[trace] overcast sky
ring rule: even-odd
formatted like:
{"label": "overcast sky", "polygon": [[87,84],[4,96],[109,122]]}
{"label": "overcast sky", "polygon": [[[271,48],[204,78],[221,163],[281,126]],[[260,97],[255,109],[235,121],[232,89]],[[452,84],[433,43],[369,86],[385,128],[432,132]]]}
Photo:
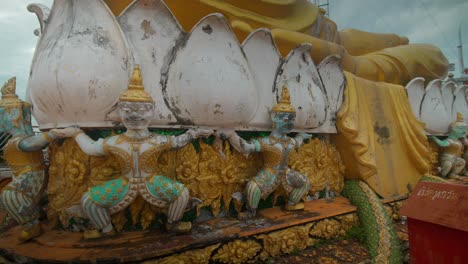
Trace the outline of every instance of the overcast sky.
{"label": "overcast sky", "polygon": [[[462,28],[464,43],[465,67],[468,67],[468,9],[468,0],[395,0],[391,1],[385,0],[330,0],[330,16],[338,25],[339,29],[350,28],[382,33],[394,33],[409,37],[411,43],[430,43],[440,47],[449,61],[456,64],[456,76],[459,76],[457,53],[459,23],[463,24]],[[44,4],[51,7],[53,0],[0,0],[0,85],[13,76],[17,76],[17,87],[19,96],[24,99],[30,65],[37,39],[33,32],[39,25],[34,14],[28,12],[25,7],[32,2]]]}

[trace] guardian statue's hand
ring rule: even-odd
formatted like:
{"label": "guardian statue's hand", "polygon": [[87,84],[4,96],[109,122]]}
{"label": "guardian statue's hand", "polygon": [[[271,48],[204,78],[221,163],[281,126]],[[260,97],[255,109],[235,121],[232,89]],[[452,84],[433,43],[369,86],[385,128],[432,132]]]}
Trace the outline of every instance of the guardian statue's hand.
{"label": "guardian statue's hand", "polygon": [[48,131],[58,138],[67,138],[72,137],[77,134],[81,132],[82,132],[80,128],[76,127],[66,127],[68,128],[56,129],[50,129],[52,130]]}

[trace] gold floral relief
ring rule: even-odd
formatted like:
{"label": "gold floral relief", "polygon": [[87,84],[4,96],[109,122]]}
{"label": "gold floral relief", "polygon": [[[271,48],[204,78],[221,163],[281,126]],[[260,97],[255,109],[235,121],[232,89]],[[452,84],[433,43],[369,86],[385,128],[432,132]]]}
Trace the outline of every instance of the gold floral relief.
{"label": "gold floral relief", "polygon": [[176,179],[184,184],[189,189],[192,194],[195,194],[199,192],[198,188],[197,180],[199,173],[198,162],[199,164],[199,157],[193,145],[189,144],[184,147],[176,152],[176,166],[175,170],[176,172]]}
{"label": "gold floral relief", "polygon": [[262,240],[264,249],[259,256],[263,261],[269,257],[274,257],[279,255],[282,253],[288,254],[298,250],[302,250],[314,244],[315,240],[309,236],[309,231],[313,224],[313,222],[304,226],[297,226],[267,234],[263,234],[256,236],[256,238]]}
{"label": "gold floral relief", "polygon": [[177,151],[165,151],[159,156],[157,164],[154,165],[158,167],[155,170],[155,174],[159,175],[163,175],[167,177],[172,179],[176,179],[176,169],[177,165],[176,161],[177,155]]}
{"label": "gold floral relief", "polygon": [[[260,169],[263,164],[261,157],[257,152],[246,156],[235,150],[226,140],[224,147],[225,164],[221,171],[222,197],[224,208],[229,208],[232,198],[232,194],[238,192],[243,192],[247,181],[254,177]],[[234,205],[235,209],[238,210],[239,206]]]}
{"label": "gold floral relief", "polygon": [[197,216],[199,213],[201,208],[205,206],[211,206],[212,212],[214,216],[218,215],[220,211],[222,191],[223,187],[221,177],[221,171],[225,165],[225,161],[217,151],[211,146],[199,140],[200,151],[199,152],[199,164],[198,164],[200,176],[198,178],[198,187],[196,193],[191,195],[201,199],[203,203],[197,206]]}
{"label": "gold floral relief", "polygon": [[258,252],[263,248],[260,244],[253,240],[249,240],[245,241],[241,240],[236,240],[226,244],[221,247],[213,257],[213,261],[218,261],[224,263],[240,264],[241,263],[254,263],[258,257]]}
{"label": "gold floral relief", "polygon": [[311,229],[310,234],[310,235],[321,238],[328,239],[333,238],[347,234],[346,233],[346,232],[339,220],[331,219],[325,219],[314,225],[315,226]]}
{"label": "gold floral relief", "polygon": [[111,216],[112,222],[115,229],[118,232],[122,231],[124,226],[127,221],[126,217],[126,213],[125,210],[123,210],[121,211],[116,213]]}
{"label": "gold floral relief", "polygon": [[50,165],[49,170],[48,195],[49,202],[48,213],[48,218],[51,222],[56,224],[59,219],[63,227],[68,227],[70,217],[74,217],[67,213],[66,209],[74,205],[79,205],[82,194],[87,190],[87,180],[89,176],[89,157],[81,151],[79,147],[73,139],[65,139],[61,145],[55,142],[49,146]]}
{"label": "gold floral relief", "polygon": [[344,186],[344,177],[345,167],[338,152],[327,136],[326,138],[322,139],[317,138],[309,140],[309,142],[302,145],[297,152],[291,152],[288,163],[291,168],[302,173],[308,177],[311,184],[310,192],[314,194],[327,188],[336,193],[340,193]]}
{"label": "gold floral relief", "polygon": [[359,225],[359,219],[357,214],[355,213],[350,213],[345,215],[337,216],[336,218],[340,223],[342,228],[344,231],[345,232],[349,231],[352,227]]}
{"label": "gold floral relief", "polygon": [[399,212],[404,202],[405,201],[395,201],[397,202],[392,202],[384,205],[384,208],[389,216],[394,220],[398,220],[400,217],[400,216]]}
{"label": "gold floral relief", "polygon": [[193,250],[185,252],[180,254],[172,255],[163,259],[153,260],[143,262],[143,264],[188,264],[186,263],[195,264],[208,264],[212,255],[213,251],[219,247],[220,243],[214,245],[206,247],[207,248]]}
{"label": "gold floral relief", "polygon": [[119,178],[122,174],[122,167],[119,163],[119,160],[114,156],[113,155],[101,157],[96,156],[90,157],[90,186],[93,186],[105,183],[107,181]]}
{"label": "gold floral relief", "polygon": [[440,175],[439,168],[439,153],[440,149],[436,143],[432,140],[428,140],[428,148],[430,153],[429,158],[430,169],[429,174],[434,175]]}

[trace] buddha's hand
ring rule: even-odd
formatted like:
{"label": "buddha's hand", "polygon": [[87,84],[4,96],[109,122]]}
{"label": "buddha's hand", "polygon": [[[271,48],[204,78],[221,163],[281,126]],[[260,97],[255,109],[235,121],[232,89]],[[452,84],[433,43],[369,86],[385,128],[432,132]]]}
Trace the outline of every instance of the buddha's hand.
{"label": "buddha's hand", "polygon": [[51,129],[49,132],[53,134],[55,137],[60,138],[67,138],[72,137],[82,132],[82,131],[80,128],[76,127],[66,127],[68,128],[56,129]]}
{"label": "buddha's hand", "polygon": [[186,132],[190,134],[191,134],[194,139],[202,137],[206,138],[213,134],[214,131],[210,129],[204,129],[198,128],[200,129],[191,129]]}

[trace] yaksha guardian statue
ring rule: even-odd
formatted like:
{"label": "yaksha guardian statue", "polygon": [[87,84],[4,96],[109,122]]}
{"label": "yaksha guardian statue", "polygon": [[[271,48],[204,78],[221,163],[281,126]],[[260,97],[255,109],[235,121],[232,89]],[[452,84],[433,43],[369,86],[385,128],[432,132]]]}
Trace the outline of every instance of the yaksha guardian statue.
{"label": "yaksha guardian statue", "polygon": [[446,177],[455,178],[462,172],[465,167],[465,160],[460,157],[463,152],[464,145],[468,145],[466,142],[467,128],[467,124],[463,122],[463,117],[461,113],[457,113],[457,121],[452,123],[450,126],[450,131],[447,138],[443,140],[438,139],[437,137],[433,136],[431,138],[438,146],[442,148],[439,158],[439,164],[441,168],[441,172],[440,173],[442,177]]}
{"label": "yaksha guardian statue", "polygon": [[247,183],[245,194],[247,202],[247,211],[239,214],[239,219],[246,219],[254,217],[256,213],[260,199],[264,199],[281,185],[288,195],[288,199],[285,210],[300,210],[304,208],[304,204],[300,202],[304,195],[308,192],[310,185],[308,178],[304,175],[296,171],[289,168],[287,164],[289,154],[291,150],[299,148],[305,139],[311,138],[311,135],[304,133],[299,133],[294,139],[286,135],[292,130],[296,114],[295,108],[291,104],[288,88],[284,86],[282,90],[281,98],[280,102],[273,107],[270,114],[271,119],[273,123],[273,130],[269,136],[252,140],[248,142],[238,136],[234,130],[221,130],[218,132],[222,138],[227,137],[231,144],[240,152],[246,154],[254,152],[261,152],[264,160],[264,165],[257,175]]}
{"label": "yaksha guardian statue", "polygon": [[152,98],[144,89],[139,67],[137,64],[132,75],[128,89],[121,94],[118,103],[118,112],[123,124],[127,129],[125,133],[94,141],[79,129],[71,127],[60,130],[65,136],[73,136],[80,147],[86,154],[94,156],[114,155],[119,161],[123,168],[121,177],[90,188],[82,197],[81,202],[82,208],[96,229],[84,232],[84,239],[96,238],[115,233],[111,221],[111,215],[125,209],[139,196],[152,205],[163,208],[168,208],[167,221],[166,227],[171,231],[182,233],[191,231],[191,222],[180,222],[189,201],[189,191],[182,183],[155,173],[158,158],[162,152],[183,147],[199,137],[209,136],[212,132],[208,130],[189,130],[180,136],[168,136],[155,134],[148,130],[148,125],[154,114],[155,103]]}
{"label": "yaksha guardian statue", "polygon": [[18,237],[19,241],[24,242],[38,236],[42,233],[39,221],[40,208],[39,203],[44,194],[45,185],[46,179],[43,155],[41,150],[45,147],[58,136],[51,131],[36,135],[34,135],[31,124],[31,105],[19,99],[15,93],[16,87],[16,78],[13,77],[1,87],[2,97],[0,101],[0,132],[11,134],[11,138],[6,144],[3,149],[4,158],[8,164],[13,175],[12,181],[4,188],[0,194],[0,204],[16,222],[22,225],[22,230]]}

